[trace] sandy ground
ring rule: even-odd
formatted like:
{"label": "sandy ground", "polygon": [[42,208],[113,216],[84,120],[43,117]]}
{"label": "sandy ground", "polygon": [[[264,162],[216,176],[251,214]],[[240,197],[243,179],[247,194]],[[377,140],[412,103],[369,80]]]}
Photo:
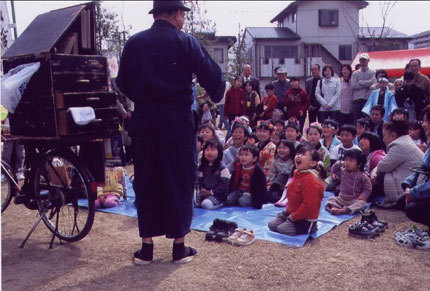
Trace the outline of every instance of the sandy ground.
{"label": "sandy ground", "polygon": [[171,241],[161,237],[155,238],[154,262],[147,266],[133,266],[132,254],[141,244],[137,231],[137,219],[111,214],[97,212],[93,227],[89,235],[79,242],[60,244],[56,239],[53,249],[49,249],[51,234],[42,222],[31,236],[24,249],[18,248],[36,217],[36,213],[13,203],[1,216],[2,249],[1,274],[2,290],[223,290],[358,290],[430,290],[430,251],[410,249],[396,245],[393,234],[408,227],[411,223],[402,212],[377,210],[378,217],[389,221],[389,229],[374,240],[366,240],[349,237],[347,233],[348,222],[341,225],[320,238],[310,241],[302,248],[298,249],[275,243],[259,240],[249,247],[232,246],[226,243],[205,242],[204,232],[192,231],[187,237],[187,244],[197,248],[198,254],[191,263],[184,265],[171,264]]}

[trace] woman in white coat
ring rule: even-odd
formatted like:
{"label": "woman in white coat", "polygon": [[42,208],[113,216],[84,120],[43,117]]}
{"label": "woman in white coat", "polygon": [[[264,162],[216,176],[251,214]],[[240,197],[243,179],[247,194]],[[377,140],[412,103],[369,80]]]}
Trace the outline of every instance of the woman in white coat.
{"label": "woman in white coat", "polygon": [[330,64],[326,64],[322,70],[323,74],[323,78],[318,81],[315,94],[318,102],[321,104],[318,114],[319,121],[323,121],[327,119],[338,120],[338,116],[340,111],[340,106],[339,99],[341,92],[341,85],[339,79],[334,77],[334,71]]}

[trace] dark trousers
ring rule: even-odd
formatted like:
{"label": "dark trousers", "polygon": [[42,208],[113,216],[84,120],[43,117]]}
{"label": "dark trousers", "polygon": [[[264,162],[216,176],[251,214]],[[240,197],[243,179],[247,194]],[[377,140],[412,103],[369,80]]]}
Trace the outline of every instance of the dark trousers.
{"label": "dark trousers", "polygon": [[189,232],[193,213],[193,194],[197,171],[196,132],[193,115],[190,110],[189,106],[183,106],[176,104],[154,104],[139,108],[134,112],[130,134],[133,138],[135,179],[133,185],[136,196],[136,205],[138,217],[139,233],[140,237],[148,237],[164,235],[169,238],[181,238]]}
{"label": "dark trousers", "polygon": [[349,114],[347,114],[339,112],[338,117],[339,128],[343,126],[345,124],[353,124],[353,117],[351,113]]}
{"label": "dark trousers", "polygon": [[[313,109],[315,110],[310,110],[308,111],[309,119],[309,124],[310,124],[317,121],[318,111],[318,109]],[[322,122],[320,121],[319,121],[320,123]]]}
{"label": "dark trousers", "polygon": [[327,119],[329,119],[333,120],[338,121],[338,117],[339,111],[320,111],[319,110],[318,115],[319,122],[323,122]]}
{"label": "dark trousers", "polygon": [[368,101],[364,99],[357,99],[359,100],[354,100],[352,101],[353,119],[353,124],[355,125],[358,119],[362,117],[363,117],[363,115],[361,111],[366,103]]}
{"label": "dark trousers", "polygon": [[425,199],[421,200],[418,200],[410,202],[405,206],[405,212],[407,217],[413,221],[419,223],[423,224],[429,227],[430,227],[430,199]]}

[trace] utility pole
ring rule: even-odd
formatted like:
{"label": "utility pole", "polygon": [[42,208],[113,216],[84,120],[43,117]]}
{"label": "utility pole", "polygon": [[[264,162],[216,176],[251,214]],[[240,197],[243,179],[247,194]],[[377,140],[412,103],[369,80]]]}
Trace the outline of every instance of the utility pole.
{"label": "utility pole", "polygon": [[12,19],[14,26],[13,25],[14,31],[14,38],[16,41],[17,37],[17,29],[15,13],[14,2],[15,1],[11,0],[11,5]]}

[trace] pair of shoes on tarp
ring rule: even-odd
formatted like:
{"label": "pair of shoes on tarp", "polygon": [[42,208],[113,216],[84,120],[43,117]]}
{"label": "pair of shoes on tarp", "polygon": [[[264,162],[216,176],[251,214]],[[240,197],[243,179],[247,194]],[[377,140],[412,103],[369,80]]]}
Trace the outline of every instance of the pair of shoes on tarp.
{"label": "pair of shoes on tarp", "polygon": [[430,249],[430,232],[426,231],[420,229],[414,225],[412,225],[412,226],[403,231],[400,232],[396,232],[395,237],[396,242],[400,245],[412,248],[425,249]]}
{"label": "pair of shoes on tarp", "polygon": [[206,240],[209,241],[223,242],[224,241],[235,232],[235,229],[238,228],[237,223],[228,221],[226,220],[218,219],[218,218],[213,220],[213,224],[210,226],[209,230],[206,234]]}
{"label": "pair of shoes on tarp", "polygon": [[[188,247],[183,243],[173,243],[172,259],[173,258],[172,262],[176,264],[184,264],[190,262],[198,252],[194,248]],[[147,265],[151,263],[153,259],[153,247],[154,249],[153,243],[142,243],[142,248],[134,253],[133,259],[134,265]]]}
{"label": "pair of shoes on tarp", "polygon": [[388,226],[388,222],[378,219],[374,211],[361,211],[362,216],[360,222],[357,222],[349,226],[349,233],[350,235],[362,238],[373,238],[377,236],[384,231]]}
{"label": "pair of shoes on tarp", "polygon": [[241,229],[237,228],[235,231],[232,235],[227,238],[227,241],[233,245],[243,246],[247,246],[250,245],[255,242],[256,238],[255,234],[253,230],[249,230],[245,228]]}

